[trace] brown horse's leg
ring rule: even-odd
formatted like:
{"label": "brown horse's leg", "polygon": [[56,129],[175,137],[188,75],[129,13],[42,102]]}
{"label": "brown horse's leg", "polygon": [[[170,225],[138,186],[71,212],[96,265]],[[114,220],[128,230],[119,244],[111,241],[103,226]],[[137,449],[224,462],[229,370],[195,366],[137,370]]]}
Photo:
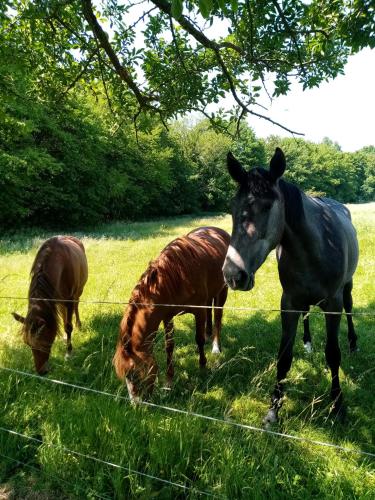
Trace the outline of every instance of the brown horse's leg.
{"label": "brown horse's leg", "polygon": [[206,324],[205,339],[206,341],[211,340],[213,331],[212,318],[212,299],[211,299],[207,302],[207,306],[206,313],[207,311],[206,318]]}
{"label": "brown horse's leg", "polygon": [[198,348],[199,356],[199,364],[201,368],[205,367],[207,360],[204,352],[205,336],[205,332],[207,317],[207,313],[206,309],[199,309],[194,312],[196,324],[196,337],[195,337]]}
{"label": "brown horse's leg", "polygon": [[80,329],[81,327],[81,323],[79,313],[79,301],[78,298],[76,302],[74,302],[74,312],[76,320],[76,327]]}
{"label": "brown horse's leg", "polygon": [[167,359],[167,372],[166,370],[167,378],[166,385],[169,389],[172,385],[174,373],[173,357],[174,345],[174,327],[173,320],[168,321],[164,321],[165,335],[165,347]]}
{"label": "brown horse's leg", "polygon": [[214,306],[218,307],[218,309],[215,308],[214,313],[214,329],[212,341],[212,353],[217,354],[221,353],[221,329],[222,325],[223,309],[221,309],[224,305],[226,301],[228,289],[226,285],[219,294],[215,297],[214,302]]}
{"label": "brown horse's leg", "polygon": [[66,303],[66,311],[65,324],[64,326],[67,339],[66,338],[67,346],[67,351],[65,356],[66,360],[71,354],[72,348],[71,340],[71,336],[73,328],[72,321],[74,305],[74,303]]}

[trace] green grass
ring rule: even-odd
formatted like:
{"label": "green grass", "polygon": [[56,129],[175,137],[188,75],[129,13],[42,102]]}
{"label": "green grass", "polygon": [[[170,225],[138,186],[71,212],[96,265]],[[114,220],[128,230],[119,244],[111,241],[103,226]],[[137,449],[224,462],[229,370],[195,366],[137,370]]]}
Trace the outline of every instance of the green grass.
{"label": "green grass", "polygon": [[[0,497],[37,499],[62,498],[199,498],[197,492],[184,493],[175,488],[65,452],[59,446],[182,484],[229,498],[375,498],[375,463],[373,459],[301,442],[297,442],[152,408],[130,406],[126,401],[88,393],[0,370],[0,426],[43,440],[41,445],[0,431]],[[234,311],[224,313],[223,352],[218,358],[208,353],[208,367],[203,373],[199,370],[194,338],[193,318],[189,315],[176,318],[175,377],[173,391],[163,391],[165,363],[162,332],[158,336],[155,349],[160,368],[159,381],[151,402],[261,427],[275,379],[275,361],[280,335],[280,321],[278,313]],[[325,333],[323,316],[311,315],[314,354],[304,354],[300,324],[284,404],[276,430],[375,453],[375,404],[373,395],[375,350],[374,317],[358,315],[355,320],[361,351],[349,356],[344,320],[340,337],[342,352],[341,380],[349,412],[344,424],[333,422],[329,415],[330,375],[325,371],[324,352]],[[127,301],[134,286],[147,265],[170,240],[200,225],[217,225],[231,232],[230,216],[207,218],[184,217],[143,223],[116,223],[77,233],[85,243],[89,264],[89,278],[82,300]],[[80,304],[82,331],[73,330],[74,355],[70,361],[64,362],[65,345],[61,338],[56,339],[51,356],[52,371],[47,377],[126,396],[111,367],[123,305]],[[34,230],[0,239],[0,296],[26,297],[28,289],[28,276],[38,245],[51,234]],[[360,260],[353,291],[355,311],[375,311],[374,277],[375,204],[351,206],[360,241]],[[0,298],[0,366],[33,372],[31,352],[22,342],[10,311],[26,312],[26,301]],[[255,289],[250,292],[230,292],[226,306],[278,309],[281,292],[274,252],[257,274]]]}

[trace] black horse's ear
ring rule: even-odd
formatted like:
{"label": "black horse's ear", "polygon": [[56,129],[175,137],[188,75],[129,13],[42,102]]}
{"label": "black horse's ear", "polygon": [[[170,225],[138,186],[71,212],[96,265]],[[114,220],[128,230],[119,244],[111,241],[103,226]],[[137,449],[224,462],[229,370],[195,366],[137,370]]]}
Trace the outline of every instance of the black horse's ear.
{"label": "black horse's ear", "polygon": [[228,171],[231,177],[239,184],[243,184],[245,183],[247,178],[247,174],[246,170],[242,167],[241,163],[235,158],[231,152],[228,152],[227,157],[227,165]]}
{"label": "black horse's ear", "polygon": [[279,178],[282,176],[285,171],[286,167],[286,161],[285,156],[282,150],[278,147],[277,147],[273,156],[270,162],[270,173],[271,177],[274,182]]}
{"label": "black horse's ear", "polygon": [[17,313],[16,312],[12,312],[12,314],[15,320],[16,320],[24,324],[25,322],[25,318]]}

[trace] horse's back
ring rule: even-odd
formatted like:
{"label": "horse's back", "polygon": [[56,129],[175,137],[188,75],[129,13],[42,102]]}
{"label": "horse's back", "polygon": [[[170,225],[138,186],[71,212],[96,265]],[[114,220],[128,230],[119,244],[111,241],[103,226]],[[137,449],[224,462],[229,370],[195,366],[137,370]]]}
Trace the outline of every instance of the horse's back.
{"label": "horse's back", "polygon": [[161,275],[163,275],[163,281],[172,283],[182,303],[195,303],[203,304],[205,300],[214,298],[225,286],[222,268],[230,239],[230,235],[220,228],[212,227],[199,227],[186,235],[172,241],[161,253],[159,257],[155,262]]}
{"label": "horse's back", "polygon": [[207,250],[208,253],[213,253],[212,258],[216,254],[220,256],[224,252],[225,257],[230,240],[230,235],[223,229],[212,226],[205,226],[193,230],[186,235],[186,238],[197,243]]}
{"label": "horse's back", "polygon": [[48,239],[42,246],[37,255],[45,256],[44,271],[48,276],[52,284],[60,293],[65,298],[69,297],[78,298],[82,293],[83,289],[88,277],[88,269],[87,260],[84,247],[81,241],[77,238],[73,236],[59,236]]}
{"label": "horse's back", "polygon": [[313,199],[319,206],[319,227],[323,242],[326,249],[326,255],[330,255],[330,250],[336,246],[338,255],[343,257],[335,259],[332,263],[333,268],[338,266],[341,260],[343,275],[343,279],[344,283],[350,281],[355,271],[358,262],[359,250],[357,236],[355,228],[352,222],[351,214],[348,208],[341,203],[331,198],[322,197]]}

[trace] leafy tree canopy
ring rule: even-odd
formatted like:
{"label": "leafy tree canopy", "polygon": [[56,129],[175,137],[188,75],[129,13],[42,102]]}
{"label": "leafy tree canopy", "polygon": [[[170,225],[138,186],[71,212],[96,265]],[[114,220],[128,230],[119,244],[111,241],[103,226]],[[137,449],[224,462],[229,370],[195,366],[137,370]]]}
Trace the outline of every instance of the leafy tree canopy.
{"label": "leafy tree canopy", "polygon": [[[220,125],[220,115],[212,115],[209,106],[230,94],[235,103],[232,119],[238,119],[248,114],[265,117],[263,110],[256,105],[262,86],[272,95],[288,94],[292,75],[306,88],[317,86],[324,80],[335,77],[342,72],[348,56],[366,46],[375,47],[375,17],[373,0],[113,0],[2,0],[0,7],[0,50],[9,55],[10,65],[20,60],[26,65],[33,82],[33,88],[38,98],[61,98],[77,85],[90,86],[94,93],[96,84],[104,85],[113,113],[132,117],[145,126],[149,115],[156,114],[164,121],[183,113],[199,110]],[[2,72],[0,84],[10,84],[9,78]]]}

